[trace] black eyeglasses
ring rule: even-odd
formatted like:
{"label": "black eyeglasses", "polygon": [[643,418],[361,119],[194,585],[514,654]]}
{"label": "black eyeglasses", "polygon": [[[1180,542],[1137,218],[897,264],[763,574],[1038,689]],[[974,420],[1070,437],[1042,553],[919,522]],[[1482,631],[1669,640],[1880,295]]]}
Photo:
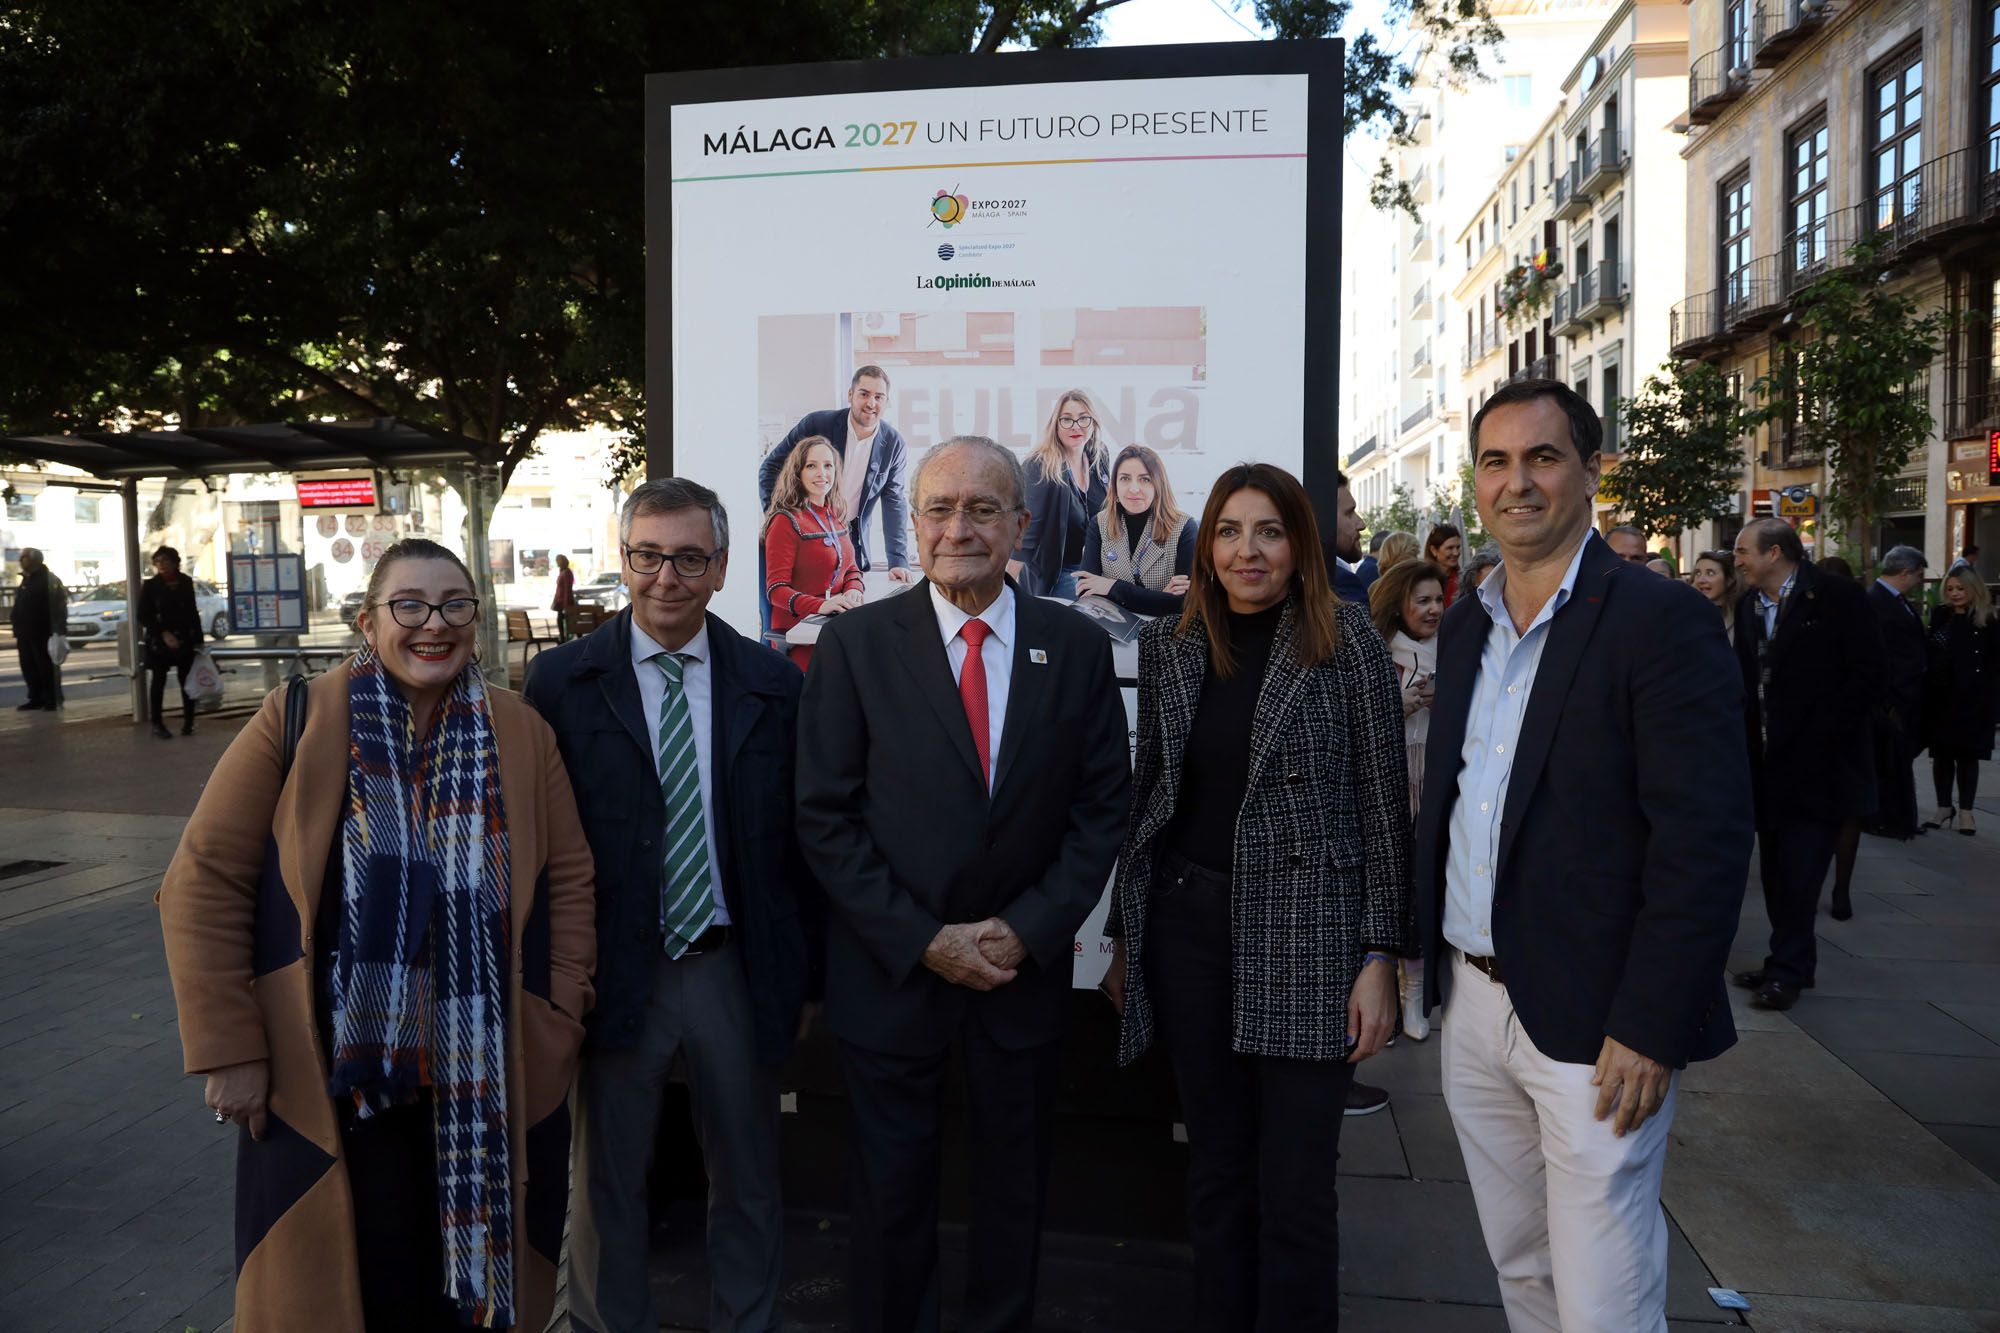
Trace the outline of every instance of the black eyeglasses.
{"label": "black eyeglasses", "polygon": [[1058,418],[1058,426],[1063,429],[1092,429],[1096,423],[1093,417],[1088,415],[1072,416],[1065,415]]}
{"label": "black eyeglasses", "polygon": [[706,553],[690,551],[663,552],[641,548],[620,547],[624,557],[635,573],[648,576],[657,574],[665,563],[671,561],[677,575],[685,579],[695,579],[704,576],[713,562],[725,553],[720,549]]}
{"label": "black eyeglasses", "polygon": [[478,598],[452,598],[440,604],[433,604],[416,598],[398,598],[379,604],[387,607],[396,623],[405,628],[414,629],[421,628],[429,622],[432,612],[439,614],[448,627],[464,627],[475,619],[479,605]]}

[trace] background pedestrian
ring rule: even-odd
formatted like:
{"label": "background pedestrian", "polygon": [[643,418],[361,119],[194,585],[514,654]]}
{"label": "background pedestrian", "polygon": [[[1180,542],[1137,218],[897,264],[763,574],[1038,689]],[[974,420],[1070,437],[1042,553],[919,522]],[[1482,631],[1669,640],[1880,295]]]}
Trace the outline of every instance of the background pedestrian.
{"label": "background pedestrian", "polygon": [[[1973,810],[1979,763],[1992,757],[2000,679],[2000,615],[1996,615],[1989,589],[1969,564],[1951,570],[1943,581],[1927,639],[1924,729],[1931,753],[1938,814],[1924,828],[1951,828],[1968,837],[1976,831]],[[1956,804],[1951,790],[1954,779],[1957,785]]]}
{"label": "background pedestrian", "polygon": [[188,673],[203,641],[202,622],[192,581],[180,573],[181,558],[175,547],[164,545],[155,551],[151,562],[157,574],[142,584],[136,610],[136,620],[150,677],[150,710],[153,737],[165,740],[172,737],[163,722],[164,689],[169,672],[176,674],[182,703],[182,735],[192,735],[195,707],[186,687]]}

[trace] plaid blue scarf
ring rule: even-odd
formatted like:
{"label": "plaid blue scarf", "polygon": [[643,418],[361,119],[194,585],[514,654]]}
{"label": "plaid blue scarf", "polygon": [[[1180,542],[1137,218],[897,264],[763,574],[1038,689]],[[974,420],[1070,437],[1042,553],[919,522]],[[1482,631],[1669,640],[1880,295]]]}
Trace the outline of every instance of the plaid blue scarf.
{"label": "plaid blue scarf", "polygon": [[513,1237],[505,1043],[509,941],[509,852],[495,744],[484,683],[471,667],[459,676],[423,742],[415,741],[409,705],[372,652],[364,651],[351,665],[349,803],[343,826],[343,912],[330,980],[333,1008],[332,1096],[352,1096],[361,1116],[420,1099],[424,1087],[432,1089],[446,1289],[467,1324],[505,1327],[514,1323]]}

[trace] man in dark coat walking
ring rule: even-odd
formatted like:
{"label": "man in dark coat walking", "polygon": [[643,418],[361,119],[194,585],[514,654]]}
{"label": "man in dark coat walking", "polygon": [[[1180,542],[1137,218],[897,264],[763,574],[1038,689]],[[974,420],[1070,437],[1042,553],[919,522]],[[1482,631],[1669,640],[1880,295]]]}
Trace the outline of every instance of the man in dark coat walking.
{"label": "man in dark coat walking", "polygon": [[1897,545],[1884,554],[1879,577],[1866,594],[1882,637],[1886,668],[1885,687],[1874,713],[1873,743],[1879,807],[1866,832],[1907,841],[1918,833],[1913,761],[1922,741],[1920,724],[1927,662],[1924,625],[1907,598],[1921,586],[1927,563],[1923,553],[1913,546]]}
{"label": "man in dark coat walking", "polygon": [[16,711],[54,710],[59,703],[56,670],[48,649],[48,640],[66,625],[66,597],[60,583],[48,569],[39,550],[28,546],[19,553],[21,576],[9,614],[28,698]]}
{"label": "man in dark coat walking", "polygon": [[1771,927],[1770,949],[1763,967],[1736,975],[1737,984],[1753,990],[1758,1007],[1788,1010],[1814,984],[1817,956],[1814,920],[1843,821],[1872,815],[1878,804],[1870,741],[1871,719],[1883,694],[1885,671],[1880,629],[1861,590],[1846,580],[1824,576],[1806,557],[1798,534],[1784,520],[1764,519],[1748,525],[1736,540],[1733,559],[1748,588],[1736,615],[1736,648],[1744,684],[1746,740],[1750,752],[1759,839],[1760,874]]}

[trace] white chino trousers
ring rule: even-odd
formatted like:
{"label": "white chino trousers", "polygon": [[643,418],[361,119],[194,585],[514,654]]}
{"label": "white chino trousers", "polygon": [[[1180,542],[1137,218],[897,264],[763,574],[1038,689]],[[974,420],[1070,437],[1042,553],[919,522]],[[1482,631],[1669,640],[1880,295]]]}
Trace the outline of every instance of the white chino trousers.
{"label": "white chino trousers", "polygon": [[1512,1333],[1664,1333],[1669,1231],[1658,1198],[1679,1076],[1676,1072],[1661,1110],[1623,1138],[1614,1136],[1610,1119],[1595,1121],[1594,1066],[1553,1061],[1538,1050],[1522,1028],[1505,987],[1474,968],[1453,950],[1453,991],[1445,1013],[1441,1051],[1443,1092],[1464,1157],[1485,1241],[1497,1272],[1503,1303]]}

